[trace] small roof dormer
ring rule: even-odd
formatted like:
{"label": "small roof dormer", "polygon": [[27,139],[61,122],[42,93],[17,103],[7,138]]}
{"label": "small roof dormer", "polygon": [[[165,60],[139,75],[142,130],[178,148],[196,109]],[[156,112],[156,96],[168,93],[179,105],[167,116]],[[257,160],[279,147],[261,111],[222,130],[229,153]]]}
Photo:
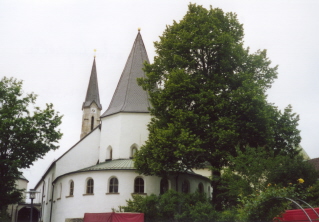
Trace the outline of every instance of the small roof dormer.
{"label": "small roof dormer", "polygon": [[135,40],[132,48],[121,76],[116,89],[114,93],[110,104],[108,108],[101,117],[106,117],[118,113],[122,112],[137,113],[149,113],[150,102],[149,101],[148,93],[142,89],[142,87],[137,84],[137,78],[145,77],[145,74],[143,70],[145,60],[149,64],[149,60],[147,54],[141,35],[139,31]]}
{"label": "small roof dormer", "polygon": [[99,93],[97,75],[96,67],[95,56],[94,59],[92,67],[91,74],[87,91],[85,101],[83,102],[82,109],[85,108],[89,108],[94,101],[95,103],[100,110],[102,109],[102,105],[100,103]]}

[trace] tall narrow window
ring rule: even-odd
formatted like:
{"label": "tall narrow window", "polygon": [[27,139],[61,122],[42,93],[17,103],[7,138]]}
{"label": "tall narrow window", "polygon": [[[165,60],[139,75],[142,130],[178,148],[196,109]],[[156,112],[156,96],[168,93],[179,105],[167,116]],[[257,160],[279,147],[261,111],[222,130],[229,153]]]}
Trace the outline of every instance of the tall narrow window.
{"label": "tall narrow window", "polygon": [[164,194],[167,190],[168,192],[168,180],[166,179],[162,179],[160,182],[160,194]]}
{"label": "tall narrow window", "polygon": [[58,198],[61,199],[62,193],[62,183],[60,183],[59,187],[59,191],[58,195],[59,193]]}
{"label": "tall narrow window", "polygon": [[184,180],[182,184],[182,192],[185,193],[189,193],[189,182],[186,180]]}
{"label": "tall narrow window", "polygon": [[74,182],[72,181],[71,180],[70,185],[69,196],[73,196],[74,192]]}
{"label": "tall narrow window", "polygon": [[94,183],[93,179],[90,179],[87,181],[86,194],[93,194],[94,190]]}
{"label": "tall narrow window", "polygon": [[112,159],[112,149],[110,149],[110,159]]}
{"label": "tall narrow window", "polygon": [[141,178],[139,177],[135,179],[134,184],[134,193],[144,193],[144,180]]}
{"label": "tall narrow window", "polygon": [[94,117],[92,115],[91,120],[91,130],[93,130],[94,126]]}
{"label": "tall narrow window", "polygon": [[134,158],[135,153],[136,155],[137,149],[135,146],[131,148],[131,158]]}
{"label": "tall narrow window", "polygon": [[199,193],[203,193],[204,192],[204,188],[203,183],[200,182],[198,185],[198,191]]}
{"label": "tall narrow window", "polygon": [[116,178],[112,178],[110,179],[109,188],[109,193],[118,193],[118,179]]}

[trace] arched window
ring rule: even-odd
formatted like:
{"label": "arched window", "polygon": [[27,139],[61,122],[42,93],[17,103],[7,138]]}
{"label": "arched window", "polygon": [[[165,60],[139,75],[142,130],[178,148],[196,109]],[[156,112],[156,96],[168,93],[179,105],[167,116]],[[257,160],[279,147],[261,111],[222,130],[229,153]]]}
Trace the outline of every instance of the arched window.
{"label": "arched window", "polygon": [[160,184],[160,194],[164,194],[167,190],[168,192],[168,185],[169,187],[168,180],[166,179],[161,179]]}
{"label": "arched window", "polygon": [[72,180],[70,183],[69,196],[73,196],[74,192],[74,183]]}
{"label": "arched window", "polygon": [[118,193],[118,188],[119,184],[118,183],[118,179],[114,177],[110,179],[109,186],[109,193]]}
{"label": "arched window", "polygon": [[86,190],[86,194],[93,194],[94,192],[94,183],[93,179],[88,179],[87,182]]}
{"label": "arched window", "polygon": [[139,177],[135,179],[134,184],[134,193],[144,193],[144,180],[141,178]]}
{"label": "arched window", "polygon": [[131,154],[130,158],[134,158],[134,156],[136,153],[138,149],[137,150],[137,145],[135,144],[134,143],[131,147]]}
{"label": "arched window", "polygon": [[182,184],[182,192],[185,193],[189,193],[190,187],[189,186],[189,182],[186,180],[184,180]]}
{"label": "arched window", "polygon": [[202,183],[200,182],[198,185],[198,191],[199,193],[203,193],[204,191],[204,187]]}
{"label": "arched window", "polygon": [[112,146],[108,146],[106,150],[106,160],[112,160],[113,156],[113,151]]}
{"label": "arched window", "polygon": [[91,130],[93,130],[94,126],[94,116],[92,116],[91,119]]}
{"label": "arched window", "polygon": [[135,146],[132,150],[132,157],[134,158],[135,155],[137,151],[137,148]]}

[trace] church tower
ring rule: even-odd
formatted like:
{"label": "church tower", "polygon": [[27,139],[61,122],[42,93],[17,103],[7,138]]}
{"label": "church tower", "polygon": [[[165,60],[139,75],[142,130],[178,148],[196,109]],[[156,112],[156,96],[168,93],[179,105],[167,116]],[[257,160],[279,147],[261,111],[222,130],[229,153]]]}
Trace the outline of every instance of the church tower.
{"label": "church tower", "polygon": [[83,103],[82,108],[83,112],[82,121],[81,139],[88,134],[92,130],[100,124],[100,114],[102,109],[102,105],[100,103],[98,86],[97,73],[96,69],[95,56],[94,59],[90,78],[86,96],[85,100]]}
{"label": "church tower", "polygon": [[142,87],[138,85],[137,78],[145,77],[145,74],[143,70],[144,62],[150,63],[149,61],[144,43],[140,31],[139,31],[136,37],[132,48],[125,65],[112,99],[108,108],[101,116],[102,128],[101,127],[100,150],[100,154],[99,159],[101,163],[107,159],[128,159],[133,158],[135,152],[144,144],[148,137],[148,131],[147,126],[151,119],[149,108],[151,105],[149,99],[148,92],[144,91]]}

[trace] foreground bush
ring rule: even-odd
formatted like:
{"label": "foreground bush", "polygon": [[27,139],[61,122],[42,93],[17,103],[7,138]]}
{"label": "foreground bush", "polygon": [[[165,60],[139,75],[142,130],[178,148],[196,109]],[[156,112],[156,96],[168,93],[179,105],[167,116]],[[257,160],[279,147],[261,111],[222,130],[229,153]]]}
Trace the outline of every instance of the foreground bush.
{"label": "foreground bush", "polygon": [[127,206],[120,207],[126,212],[141,212],[145,214],[145,220],[146,222],[150,221],[154,222],[169,221],[174,222],[172,221],[186,222],[190,221],[195,222],[217,221],[218,213],[214,209],[209,199],[207,199],[205,194],[196,193],[188,194],[181,193],[171,190],[162,195],[158,196],[153,194],[149,196],[132,195],[132,199],[127,200]]}
{"label": "foreground bush", "polygon": [[[303,179],[301,178],[292,183],[290,183],[286,186],[278,185],[269,183],[265,189],[259,190],[254,190],[250,195],[240,194],[237,198],[238,204],[220,211],[216,210],[210,200],[206,198],[204,194],[197,193],[187,194],[181,193],[171,190],[162,195],[158,196],[153,194],[149,196],[132,195],[132,199],[127,200],[127,206],[120,207],[126,212],[141,212],[145,214],[145,222],[203,222],[216,221],[221,222],[225,221],[252,222],[263,221],[261,222],[273,221],[275,217],[280,217],[285,211],[293,206],[292,202],[284,198],[290,198],[294,200],[300,199],[304,200],[311,199],[318,190],[318,187],[308,187]],[[317,196],[313,199],[316,200]]]}
{"label": "foreground bush", "polygon": [[268,186],[265,190],[261,191],[257,190],[252,194],[248,196],[240,196],[239,201],[241,202],[241,206],[238,207],[238,217],[240,221],[273,221],[274,217],[279,217],[286,211],[284,210],[290,209],[293,205],[292,201],[285,199],[288,198],[295,200],[300,199],[305,200],[309,196],[311,196],[311,188],[307,187],[303,184],[304,180],[300,178],[295,183],[291,183],[286,187],[278,186],[275,184],[268,184]]}

